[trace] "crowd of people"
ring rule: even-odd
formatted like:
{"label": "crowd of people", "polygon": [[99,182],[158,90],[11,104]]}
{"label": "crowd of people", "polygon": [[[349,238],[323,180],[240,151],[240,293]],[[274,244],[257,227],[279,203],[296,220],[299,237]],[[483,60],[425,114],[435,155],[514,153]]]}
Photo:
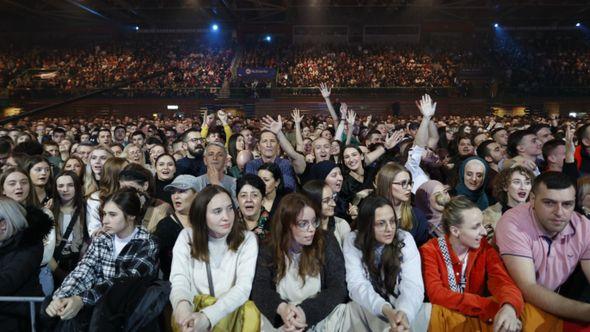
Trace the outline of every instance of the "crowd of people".
{"label": "crowd of people", "polygon": [[[152,331],[383,331],[585,331],[590,327],[590,124],[576,118],[436,116],[436,103],[426,94],[416,104],[416,114],[409,118],[359,116],[342,102],[336,111],[329,88],[321,83],[320,93],[326,104],[327,113],[311,115],[295,108],[290,117],[247,118],[220,110],[195,118],[173,119],[28,119],[0,128],[0,296],[46,296],[36,320],[43,331],[110,331],[136,329]],[[27,304],[0,302],[0,324],[4,331],[24,331],[31,327]]]}
{"label": "crowd of people", "polygon": [[[585,37],[576,32],[502,33],[497,32],[468,35],[460,42],[432,41],[424,44],[368,45],[300,45],[281,42],[248,43],[222,46],[175,36],[137,38],[110,43],[82,43],[66,47],[30,47],[23,49],[9,46],[0,52],[0,89],[8,89],[14,97],[32,97],[43,92],[46,96],[65,95],[77,95],[91,90],[107,88],[126,81],[134,81],[130,88],[118,93],[129,97],[148,96],[195,96],[209,89],[219,89],[226,81],[236,87],[256,89],[266,87],[284,87],[288,88],[317,87],[321,82],[330,81],[335,87],[364,88],[416,87],[421,88],[456,88],[460,90],[487,78],[489,84],[508,92],[535,94],[546,94],[557,88],[586,88],[590,82],[588,63],[589,48]],[[237,76],[232,76],[230,68],[233,60],[241,68],[263,67],[276,69],[277,76],[272,79],[258,80],[256,85]],[[475,72],[476,80],[470,81]]]}

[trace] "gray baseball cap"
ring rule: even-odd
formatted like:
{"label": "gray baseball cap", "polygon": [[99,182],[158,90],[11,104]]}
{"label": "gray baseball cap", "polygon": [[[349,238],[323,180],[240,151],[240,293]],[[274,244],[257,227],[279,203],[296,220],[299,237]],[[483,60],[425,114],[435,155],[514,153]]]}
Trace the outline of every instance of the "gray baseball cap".
{"label": "gray baseball cap", "polygon": [[164,188],[165,191],[172,191],[175,189],[181,189],[183,190],[192,189],[196,192],[198,189],[198,182],[197,177],[191,175],[183,174],[178,176],[173,180],[173,182],[168,185],[167,184]]}

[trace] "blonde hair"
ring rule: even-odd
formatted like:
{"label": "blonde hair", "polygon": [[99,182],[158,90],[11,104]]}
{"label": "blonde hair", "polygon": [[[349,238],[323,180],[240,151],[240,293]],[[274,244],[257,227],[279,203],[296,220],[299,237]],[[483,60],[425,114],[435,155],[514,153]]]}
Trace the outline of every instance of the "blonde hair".
{"label": "blonde hair", "polygon": [[450,234],[450,226],[460,226],[463,222],[463,212],[467,210],[476,209],[480,210],[477,205],[476,205],[465,196],[456,196],[451,199],[445,206],[442,216],[441,220],[443,229],[445,234]]}
{"label": "blonde hair", "polygon": [[[396,176],[401,173],[404,172],[408,173],[411,180],[411,173],[403,166],[397,163],[391,162],[383,166],[378,172],[375,179],[375,194],[387,198],[393,205],[392,184]],[[412,207],[409,201],[407,202],[401,202],[401,215],[399,216],[400,222],[399,224],[402,229],[409,231],[413,228],[413,214]]]}
{"label": "blonde hair", "polygon": [[141,147],[135,144],[131,143],[129,143],[124,147],[123,151],[120,156],[122,158],[126,159],[130,162],[132,161],[128,159],[129,155],[129,151],[132,147],[136,147],[139,149],[140,153],[140,159],[139,164],[143,166],[146,165],[145,153]]}

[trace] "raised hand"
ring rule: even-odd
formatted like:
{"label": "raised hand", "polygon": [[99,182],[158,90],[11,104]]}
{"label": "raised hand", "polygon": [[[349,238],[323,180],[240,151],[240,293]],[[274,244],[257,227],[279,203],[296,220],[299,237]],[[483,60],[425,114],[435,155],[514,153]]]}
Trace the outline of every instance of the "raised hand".
{"label": "raised hand", "polygon": [[208,117],[208,112],[206,109],[203,113],[203,118],[202,123],[203,125],[207,123]]}
{"label": "raised hand", "polygon": [[416,100],[416,105],[420,111],[423,116],[426,117],[430,118],[434,115],[436,108],[436,102],[433,103],[431,97],[427,94],[426,94],[422,96],[421,100],[417,101]]}
{"label": "raised hand", "polygon": [[384,144],[385,148],[389,150],[393,148],[400,143],[404,136],[404,131],[405,130],[401,129],[387,135]]}
{"label": "raised hand", "polygon": [[261,121],[263,125],[263,128],[269,130],[275,134],[278,134],[282,129],[282,119],[280,115],[278,116],[276,121],[271,117],[267,115]]}
{"label": "raised hand", "polygon": [[346,120],[349,126],[349,128],[353,126],[354,126],[356,118],[356,114],[353,110],[349,110],[346,117]]}
{"label": "raised hand", "polygon": [[292,111],[291,116],[292,118],[295,123],[301,123],[303,119],[303,115],[301,115],[301,113],[299,109],[296,108]]}
{"label": "raised hand", "polygon": [[341,119],[345,119],[347,115],[347,113],[348,107],[346,103],[342,102],[340,106]]}
{"label": "raised hand", "polygon": [[326,83],[320,83],[320,85],[319,89],[323,98],[329,98],[331,93],[331,88],[328,87]]}
{"label": "raised hand", "polygon": [[372,119],[372,115],[369,115],[366,120],[364,124],[366,128],[367,127],[370,125]]}

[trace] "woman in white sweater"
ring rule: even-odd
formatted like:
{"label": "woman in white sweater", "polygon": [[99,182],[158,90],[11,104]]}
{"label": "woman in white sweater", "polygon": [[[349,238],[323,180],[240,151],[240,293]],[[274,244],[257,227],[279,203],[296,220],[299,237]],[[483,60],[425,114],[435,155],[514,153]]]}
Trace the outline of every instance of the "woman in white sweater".
{"label": "woman in white sweater", "polygon": [[[191,206],[189,217],[193,229],[184,229],[179,235],[173,250],[173,257],[170,276],[172,288],[170,299],[174,313],[174,320],[183,330],[198,331],[207,331],[219,324],[228,324],[231,315],[244,315],[243,324],[247,325],[256,319],[251,320],[255,306],[248,300],[252,286],[258,252],[257,240],[254,234],[246,231],[243,223],[235,222],[236,210],[230,195],[223,187],[213,185],[207,187],[197,195]],[[211,296],[216,300],[213,305]],[[260,326],[259,319],[256,328]]]}
{"label": "woman in white sweater", "polygon": [[[394,210],[389,201],[383,197],[373,196],[365,199],[360,206],[358,220],[363,220],[358,225],[358,230],[349,234],[343,246],[345,260],[347,287],[353,303],[349,303],[351,329],[356,330],[383,330],[390,327],[392,331],[409,331],[411,326],[422,306],[424,290],[421,268],[420,256],[411,234],[398,228]],[[423,330],[413,325],[412,331]]]}

